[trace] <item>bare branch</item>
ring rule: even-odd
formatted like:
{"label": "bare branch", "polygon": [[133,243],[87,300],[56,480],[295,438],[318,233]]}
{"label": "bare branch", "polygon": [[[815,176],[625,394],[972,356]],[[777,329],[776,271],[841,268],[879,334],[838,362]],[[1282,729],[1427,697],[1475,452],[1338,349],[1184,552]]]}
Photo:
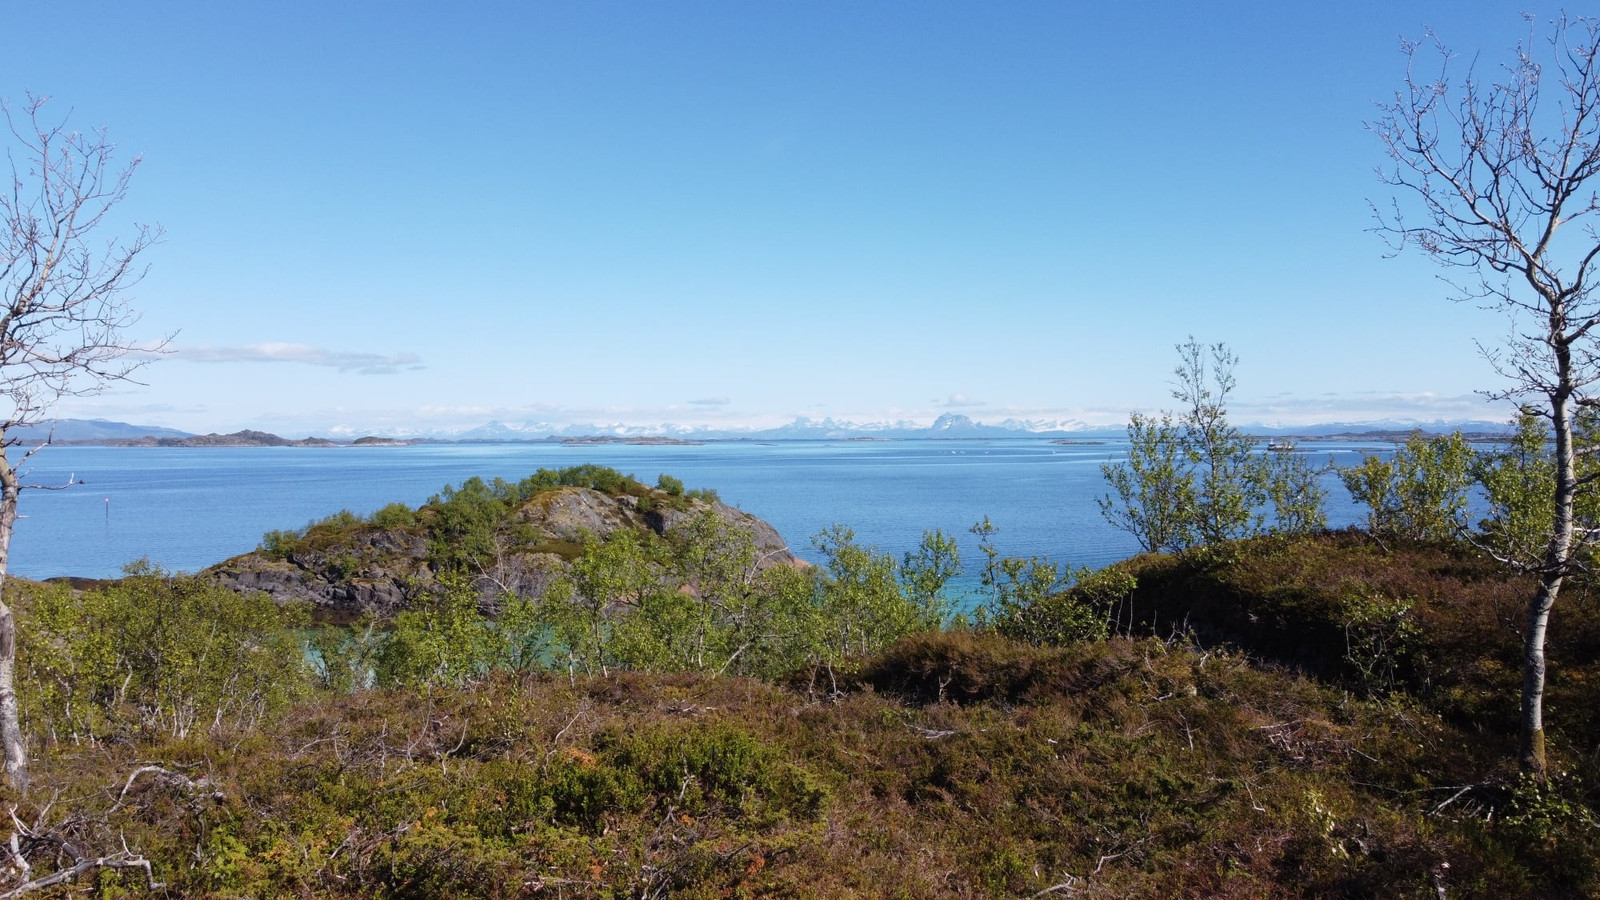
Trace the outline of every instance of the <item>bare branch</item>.
{"label": "bare branch", "polygon": [[[129,292],[145,275],[141,256],[163,236],[159,225],[135,225],[125,237],[105,239],[111,213],[124,199],[139,159],[118,170],[113,164],[115,148],[102,129],[84,134],[45,117],[47,98],[30,95],[19,110],[0,100],[0,113],[14,142],[6,156],[12,178],[8,190],[0,188],[0,587],[6,574],[20,491],[26,487],[16,467],[49,442],[49,438],[15,459],[7,453],[22,442],[18,427],[42,423],[60,398],[95,394],[118,382],[132,381],[138,370],[167,349],[168,337],[143,345],[125,335],[140,319],[129,303]],[[12,610],[0,601],[0,741],[8,777],[15,788],[25,792],[28,783],[25,745],[20,727],[15,689],[16,631]],[[105,858],[94,865],[135,865],[130,859]]]}
{"label": "bare branch", "polygon": [[0,895],[0,900],[5,900],[73,881],[95,869],[106,868],[118,869],[131,868],[141,869],[145,874],[148,888],[152,891],[163,890],[167,884],[155,880],[150,862],[142,856],[124,850],[118,853],[107,856],[77,859],[73,866],[27,882]]}
{"label": "bare branch", "polygon": [[1531,34],[1493,80],[1480,77],[1474,64],[1459,78],[1452,69],[1455,57],[1435,36],[1401,45],[1408,64],[1403,85],[1370,128],[1390,158],[1379,178],[1396,193],[1387,205],[1370,204],[1379,233],[1392,253],[1413,245],[1463,277],[1453,298],[1502,308],[1512,323],[1511,337],[1483,355],[1507,383],[1489,396],[1539,403],[1538,415],[1549,422],[1554,448],[1548,526],[1535,553],[1519,537],[1517,546],[1496,551],[1496,558],[1539,576],[1539,590],[1529,603],[1524,652],[1523,767],[1544,773],[1542,710],[1545,628],[1564,579],[1582,571],[1600,532],[1577,520],[1578,497],[1600,484],[1600,474],[1578,473],[1578,461],[1588,456],[1577,414],[1600,404],[1592,389],[1600,380],[1600,349],[1595,346],[1600,307],[1592,276],[1600,257],[1600,194],[1591,182],[1600,174],[1600,20],[1557,17],[1545,54]]}
{"label": "bare branch", "polygon": [[128,238],[100,242],[95,233],[125,196],[140,159],[119,170],[112,168],[115,147],[102,130],[84,134],[43,118],[48,98],[30,96],[20,111],[0,101],[0,110],[25,162],[20,169],[14,153],[11,159],[12,191],[0,193],[0,391],[0,437],[12,427],[42,422],[57,399],[96,393],[117,382],[131,380],[137,371],[166,350],[169,337],[141,344],[123,336],[140,318],[128,303],[128,293],[146,274],[140,256],[163,237],[158,225],[136,225]]}

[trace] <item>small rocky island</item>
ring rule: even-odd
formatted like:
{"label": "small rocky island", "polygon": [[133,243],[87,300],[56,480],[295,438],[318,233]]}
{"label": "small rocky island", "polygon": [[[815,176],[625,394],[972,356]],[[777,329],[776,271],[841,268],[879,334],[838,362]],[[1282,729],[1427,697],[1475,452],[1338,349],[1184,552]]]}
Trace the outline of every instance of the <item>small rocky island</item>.
{"label": "small rocky island", "polygon": [[364,614],[387,616],[410,606],[415,598],[434,592],[441,572],[456,569],[471,572],[480,600],[489,605],[507,593],[538,597],[549,582],[582,552],[585,541],[603,541],[620,531],[672,540],[706,515],[750,538],[758,568],[802,564],[770,523],[721,502],[712,492],[685,491],[680,481],[665,477],[655,488],[601,466],[582,466],[558,471],[544,470],[518,484],[472,480],[441,493],[415,509],[394,503],[367,518],[345,511],[296,531],[268,533],[260,548],[208,568],[199,574],[236,591],[264,591],[278,601],[310,601],[318,620],[347,623]]}
{"label": "small rocky island", "polygon": [[111,446],[146,447],[333,447],[342,445],[332,440],[313,437],[297,440],[292,440],[270,433],[247,429],[229,434],[217,434],[195,435],[181,438],[148,436],[88,442]]}

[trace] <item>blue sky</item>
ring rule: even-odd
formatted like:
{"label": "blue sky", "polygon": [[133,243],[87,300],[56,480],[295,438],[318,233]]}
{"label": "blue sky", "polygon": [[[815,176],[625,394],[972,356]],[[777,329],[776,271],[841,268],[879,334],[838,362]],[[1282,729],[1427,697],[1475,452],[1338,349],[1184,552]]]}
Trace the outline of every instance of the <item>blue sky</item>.
{"label": "blue sky", "polygon": [[[1364,126],[1403,78],[1399,39],[1431,27],[1458,51],[1498,64],[1527,30],[1517,7],[1483,3],[503,3],[103,3],[11,1],[2,16],[12,40],[0,58],[0,97],[43,94],[77,129],[106,126],[125,158],[143,157],[122,216],[166,229],[135,296],[145,335],[176,332],[175,353],[144,370],[144,384],[60,404],[59,412],[205,431],[257,427],[292,435],[470,427],[488,421],[772,425],[802,416],[929,421],[942,412],[1107,424],[1167,403],[1174,344],[1189,336],[1228,343],[1241,357],[1235,416],[1262,422],[1500,418],[1474,391],[1498,385],[1474,347],[1507,332],[1499,315],[1451,303],[1432,263],[1418,253],[1387,259],[1367,205],[1388,196],[1374,174],[1383,153]],[[1555,7],[1522,7],[1544,22]]]}

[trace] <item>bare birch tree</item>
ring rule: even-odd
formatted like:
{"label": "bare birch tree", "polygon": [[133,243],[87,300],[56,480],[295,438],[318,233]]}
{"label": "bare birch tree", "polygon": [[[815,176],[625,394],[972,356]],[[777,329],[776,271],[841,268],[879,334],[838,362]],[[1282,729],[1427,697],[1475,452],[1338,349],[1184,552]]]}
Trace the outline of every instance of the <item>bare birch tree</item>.
{"label": "bare birch tree", "polygon": [[[123,236],[103,237],[113,211],[124,198],[139,158],[120,169],[113,165],[114,146],[101,129],[85,135],[44,117],[47,98],[31,96],[19,110],[0,102],[12,140],[6,152],[12,182],[0,194],[0,589],[4,585],[21,490],[37,486],[26,483],[20,467],[47,442],[30,439],[31,427],[46,424],[56,402],[65,397],[93,394],[129,377],[167,343],[140,347],[124,334],[139,318],[128,304],[128,292],[144,275],[139,256],[161,237],[159,227],[139,225]],[[15,681],[16,633],[13,611],[0,599],[0,738],[8,780],[20,791],[28,786],[27,755],[19,720]]]}
{"label": "bare birch tree", "polygon": [[1433,35],[1402,45],[1409,62],[1405,83],[1371,127],[1392,160],[1379,174],[1396,194],[1388,207],[1374,207],[1379,230],[1396,250],[1415,245],[1447,269],[1456,299],[1503,310],[1513,322],[1508,340],[1483,352],[1509,385],[1489,395],[1514,401],[1548,421],[1554,441],[1554,481],[1541,514],[1546,527],[1536,558],[1508,561],[1536,575],[1539,584],[1526,608],[1520,758],[1524,770],[1542,777],[1547,769],[1542,711],[1548,623],[1564,582],[1583,570],[1584,551],[1598,536],[1577,524],[1575,505],[1595,476],[1580,476],[1579,456],[1600,448],[1578,446],[1576,426],[1579,411],[1600,405],[1600,365],[1595,330],[1600,321],[1600,301],[1593,284],[1600,247],[1595,221],[1600,202],[1600,20],[1562,17],[1553,22],[1549,37],[1540,40],[1530,18],[1528,38],[1517,46],[1513,58],[1488,76],[1461,62]]}

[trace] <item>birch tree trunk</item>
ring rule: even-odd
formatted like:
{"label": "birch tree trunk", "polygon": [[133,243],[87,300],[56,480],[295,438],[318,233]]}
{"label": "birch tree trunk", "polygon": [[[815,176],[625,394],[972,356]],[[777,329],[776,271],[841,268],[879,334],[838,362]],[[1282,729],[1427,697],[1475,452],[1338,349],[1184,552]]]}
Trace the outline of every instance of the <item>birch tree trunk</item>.
{"label": "birch tree trunk", "polygon": [[[1600,194],[1594,187],[1600,176],[1600,20],[1557,16],[1547,41],[1520,43],[1513,61],[1497,69],[1500,80],[1485,84],[1470,67],[1463,77],[1451,72],[1452,52],[1435,38],[1401,45],[1409,64],[1404,86],[1370,129],[1381,139],[1394,166],[1380,176],[1415,205],[1374,206],[1378,232],[1390,237],[1394,250],[1416,245],[1444,267],[1468,274],[1454,285],[1458,300],[1502,308],[1514,323],[1511,337],[1483,354],[1510,386],[1490,393],[1548,419],[1554,443],[1554,484],[1544,510],[1540,551],[1501,555],[1504,561],[1539,579],[1525,615],[1519,761],[1523,770],[1544,778],[1547,768],[1542,710],[1547,666],[1546,647],[1551,613],[1567,578],[1583,573],[1585,558],[1595,546],[1595,523],[1576,521],[1579,493],[1595,489],[1590,476],[1579,477],[1577,459],[1596,448],[1576,446],[1574,417],[1579,410],[1600,408],[1600,291],[1595,290],[1600,271]],[[1438,58],[1436,75],[1420,76],[1416,66],[1424,55]]]}
{"label": "birch tree trunk", "polygon": [[16,671],[17,649],[15,617],[9,605],[4,600],[4,587],[9,566],[9,548],[15,525],[20,488],[19,479],[3,447],[0,443],[0,743],[3,747],[5,769],[10,784],[19,792],[26,792],[29,785],[27,752],[20,725],[19,705],[16,690]]}
{"label": "birch tree trunk", "polygon": [[1575,533],[1574,511],[1577,487],[1576,459],[1568,394],[1558,390],[1551,398],[1552,421],[1555,440],[1555,484],[1552,502],[1552,528],[1540,575],[1539,587],[1529,602],[1525,621],[1519,762],[1522,770],[1543,779],[1547,772],[1542,707],[1546,675],[1546,649],[1549,618],[1571,565]]}

